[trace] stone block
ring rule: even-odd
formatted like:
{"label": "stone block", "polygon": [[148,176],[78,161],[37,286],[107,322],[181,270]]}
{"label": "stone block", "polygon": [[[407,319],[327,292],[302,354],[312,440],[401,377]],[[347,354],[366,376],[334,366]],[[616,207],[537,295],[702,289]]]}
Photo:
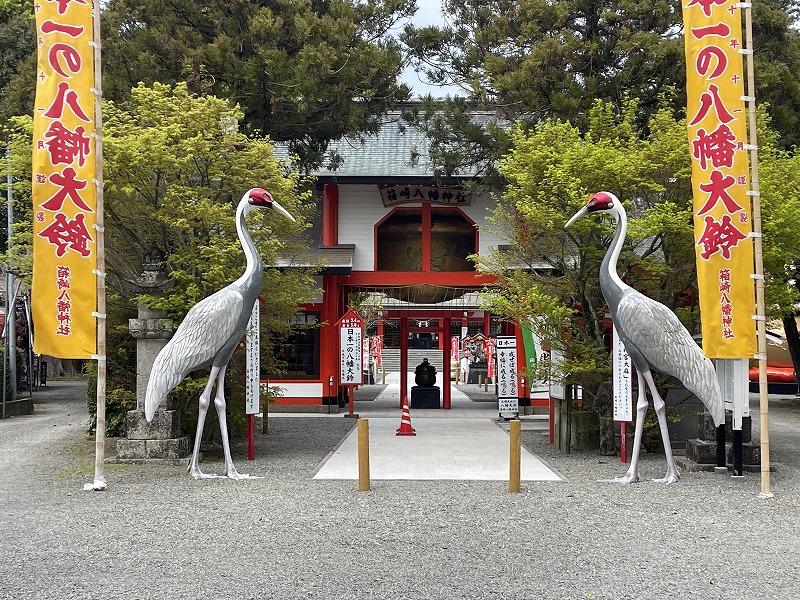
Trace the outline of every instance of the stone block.
{"label": "stone block", "polygon": [[[143,410],[145,403],[146,391],[152,369],[155,359],[168,340],[157,338],[137,338],[137,372],[136,379],[137,401],[137,407]],[[171,400],[167,397],[167,406]]]}
{"label": "stone block", "polygon": [[176,460],[188,456],[189,452],[189,438],[187,437],[172,439],[142,440],[120,439],[117,443],[117,458],[122,461],[156,459],[165,460]]}
{"label": "stone block", "polygon": [[33,400],[30,398],[18,398],[20,399],[6,401],[5,406],[5,417],[9,417],[27,415],[33,414],[34,408]]}
{"label": "stone block", "polygon": [[716,443],[698,439],[692,440],[687,440],[685,450],[687,459],[699,464],[706,464],[717,465],[717,448]]}
{"label": "stone block", "polygon": [[[743,465],[761,465],[760,448],[760,444],[744,443],[742,445],[742,461]],[[733,462],[733,448],[731,444],[727,449],[726,456],[727,463],[732,466]]]}
{"label": "stone block", "polygon": [[179,459],[188,456],[189,452],[189,437],[163,440],[147,440],[147,452],[148,458]]}
{"label": "stone block", "polygon": [[437,386],[428,387],[418,386],[413,386],[411,390],[411,401],[410,408],[429,409],[440,409],[440,388]]}
{"label": "stone block", "polygon": [[152,422],[147,422],[144,410],[140,409],[128,411],[126,416],[127,426],[127,438],[131,440],[163,440],[180,438],[179,425],[179,412],[170,410],[157,410],[154,415]]}
{"label": "stone block", "polygon": [[[701,440],[688,440],[686,446],[686,459],[698,464],[716,465],[716,442],[708,442]],[[743,465],[760,465],[760,444],[744,443],[742,446],[742,459]],[[733,449],[732,444],[726,444],[726,465],[733,465]]]}
{"label": "stone block", "polygon": [[147,449],[146,448],[146,440],[140,440],[120,439],[117,441],[116,450],[117,458],[121,460],[129,460],[142,459],[146,458]]}
{"label": "stone block", "polygon": [[[698,438],[710,442],[715,442],[716,438],[716,428],[710,415],[702,413],[698,415]],[[749,443],[752,439],[752,417],[743,417],[742,424],[742,438],[744,443]],[[726,442],[733,442],[732,425],[733,415],[728,413],[725,420]]]}

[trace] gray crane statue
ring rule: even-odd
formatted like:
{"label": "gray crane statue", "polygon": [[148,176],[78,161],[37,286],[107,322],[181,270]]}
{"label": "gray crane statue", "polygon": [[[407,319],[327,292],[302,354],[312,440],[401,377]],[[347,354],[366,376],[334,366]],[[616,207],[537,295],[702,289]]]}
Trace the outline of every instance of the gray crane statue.
{"label": "gray crane statue", "polygon": [[190,309],[173,336],[157,355],[152,368],[146,393],[145,412],[147,420],[151,421],[156,410],[171,390],[191,372],[206,367],[211,366],[209,378],[199,400],[199,412],[193,452],[187,471],[196,479],[220,476],[203,474],[199,467],[199,452],[205,419],[210,404],[212,389],[216,381],[215,407],[218,415],[224,454],[223,478],[246,479],[250,476],[238,473],[232,461],[227,429],[224,390],[225,371],[235,349],[244,334],[263,279],[263,262],[247,230],[245,216],[255,208],[270,208],[294,222],[292,215],[279,205],[265,189],[254,188],[245,193],[238,205],[236,213],[236,230],[246,258],[246,270],[236,281],[197,303]]}
{"label": "gray crane statue", "polygon": [[703,402],[710,413],[717,428],[724,423],[724,407],[719,382],[712,361],[704,356],[701,349],[674,313],[664,305],[640,293],[623,282],[617,272],[617,263],[627,231],[627,217],[621,202],[612,193],[600,192],[593,195],[585,206],[566,223],[565,229],[586,214],[609,213],[616,219],[616,231],[601,264],[599,276],[601,290],[611,315],[612,321],[636,369],[638,385],[635,432],[630,465],[625,474],[611,481],[622,483],[633,483],[639,481],[639,457],[644,419],[648,406],[645,388],[645,381],[650,390],[659,425],[667,462],[666,477],[654,481],[673,484],[680,477],[672,454],[665,413],[665,404],[654,383],[651,369],[676,377]]}

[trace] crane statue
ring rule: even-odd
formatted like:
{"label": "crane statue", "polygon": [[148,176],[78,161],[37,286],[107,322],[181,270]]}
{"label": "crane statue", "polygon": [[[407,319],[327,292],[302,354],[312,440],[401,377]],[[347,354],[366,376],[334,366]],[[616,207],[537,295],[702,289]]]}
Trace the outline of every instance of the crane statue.
{"label": "crane statue", "polygon": [[246,228],[246,215],[256,207],[270,208],[294,222],[293,217],[273,199],[269,192],[260,188],[254,188],[245,193],[238,205],[236,213],[236,230],[246,258],[246,270],[236,281],[199,302],[191,308],[171,339],[162,349],[155,359],[146,391],[145,412],[147,420],[151,421],[156,410],[171,390],[191,372],[209,366],[211,367],[209,378],[199,400],[199,412],[193,452],[187,471],[196,479],[219,476],[203,474],[199,467],[199,451],[206,415],[210,404],[212,387],[216,381],[215,406],[219,421],[224,453],[223,477],[246,480],[249,476],[238,473],[231,458],[226,419],[224,385],[226,367],[246,328],[263,279],[263,262]]}
{"label": "crane statue", "polygon": [[612,193],[600,192],[593,195],[585,206],[566,223],[565,229],[584,215],[599,212],[609,213],[615,218],[617,226],[611,244],[602,261],[599,275],[601,291],[609,308],[614,325],[636,369],[638,384],[638,394],[635,432],[630,467],[624,475],[611,481],[622,483],[633,483],[639,480],[638,465],[644,418],[648,407],[645,386],[646,381],[652,396],[666,456],[667,472],[665,477],[654,481],[671,484],[680,478],[672,454],[665,413],[665,404],[658,392],[652,376],[651,369],[676,377],[703,402],[718,428],[724,421],[724,407],[719,382],[712,362],[702,354],[701,349],[673,312],[662,304],[640,293],[623,282],[617,272],[617,262],[627,230],[627,217],[621,202]]}

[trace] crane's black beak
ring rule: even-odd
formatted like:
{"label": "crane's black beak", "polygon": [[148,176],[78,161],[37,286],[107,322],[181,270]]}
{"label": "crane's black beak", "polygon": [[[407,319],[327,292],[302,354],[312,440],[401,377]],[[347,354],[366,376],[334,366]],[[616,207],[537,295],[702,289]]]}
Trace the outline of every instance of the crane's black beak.
{"label": "crane's black beak", "polygon": [[296,222],[293,216],[276,201],[274,199],[271,204],[271,208],[279,214],[292,221],[292,222]]}
{"label": "crane's black beak", "polygon": [[575,222],[585,215],[588,211],[588,204],[579,210],[575,215],[573,215],[565,225],[565,229],[571,226]]}

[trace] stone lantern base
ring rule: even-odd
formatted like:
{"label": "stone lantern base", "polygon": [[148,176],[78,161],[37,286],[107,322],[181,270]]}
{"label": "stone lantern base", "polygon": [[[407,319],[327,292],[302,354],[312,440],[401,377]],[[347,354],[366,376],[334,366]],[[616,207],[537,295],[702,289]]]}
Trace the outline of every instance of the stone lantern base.
{"label": "stone lantern base", "polygon": [[157,410],[152,422],[148,423],[143,409],[138,409],[127,412],[127,439],[120,439],[117,443],[117,454],[115,462],[126,463],[158,462],[172,464],[181,464],[189,454],[189,437],[179,435],[179,413],[174,410]]}

